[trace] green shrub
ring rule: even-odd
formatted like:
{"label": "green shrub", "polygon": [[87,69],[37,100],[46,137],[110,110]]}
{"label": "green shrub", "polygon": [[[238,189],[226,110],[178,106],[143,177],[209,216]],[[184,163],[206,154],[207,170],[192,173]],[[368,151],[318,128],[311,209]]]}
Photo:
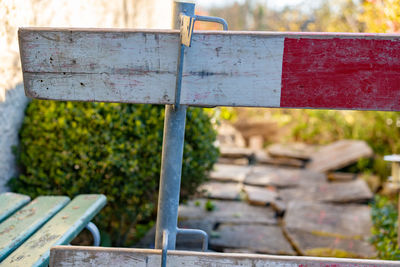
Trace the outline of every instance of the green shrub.
{"label": "green shrub", "polygon": [[378,256],[380,259],[395,260],[400,260],[400,252],[399,247],[397,243],[398,217],[398,212],[395,204],[391,203],[387,198],[377,195],[372,205],[372,216],[373,224],[372,233],[373,235],[371,241],[375,246],[378,252]]}
{"label": "green shrub", "polygon": [[[9,181],[12,190],[35,197],[39,195],[62,194],[72,197],[84,193],[101,193],[107,195],[108,203],[95,221],[111,236],[114,245],[124,245],[135,236],[138,224],[147,224],[155,217],[161,159],[164,111],[162,106],[105,103],[90,103],[43,101],[34,100],[29,104],[20,133],[20,146],[17,152],[22,175]],[[181,193],[182,200],[195,192],[197,188],[206,178],[206,174],[212,167],[218,156],[218,151],[213,145],[216,135],[208,116],[200,109],[188,108],[185,139]]]}

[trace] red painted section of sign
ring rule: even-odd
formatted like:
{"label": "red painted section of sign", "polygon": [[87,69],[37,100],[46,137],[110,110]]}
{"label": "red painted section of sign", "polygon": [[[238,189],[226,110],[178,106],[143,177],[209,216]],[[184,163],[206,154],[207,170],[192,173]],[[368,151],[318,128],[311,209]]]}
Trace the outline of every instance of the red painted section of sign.
{"label": "red painted section of sign", "polygon": [[281,107],[289,107],[293,108],[300,107],[336,109],[387,110],[400,110],[400,41],[392,40],[353,39],[341,39],[337,38],[327,39],[285,38],[282,73]]}

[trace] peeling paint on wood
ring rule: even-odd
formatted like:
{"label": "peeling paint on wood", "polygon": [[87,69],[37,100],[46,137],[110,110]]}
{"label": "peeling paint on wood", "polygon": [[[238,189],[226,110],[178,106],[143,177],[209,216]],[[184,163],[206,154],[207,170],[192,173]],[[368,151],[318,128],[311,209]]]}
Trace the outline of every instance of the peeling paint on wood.
{"label": "peeling paint on wood", "polygon": [[[292,256],[278,256],[254,254],[220,253],[210,253],[172,250],[168,251],[167,266],[177,266],[232,267],[246,266],[265,267],[269,266],[296,267],[302,266],[313,267],[327,266],[344,267],[355,267],[380,266],[384,267],[395,266],[400,266],[400,262],[392,261],[368,260],[355,259],[335,258],[302,257]],[[161,250],[140,249],[126,248],[105,248],[83,247],[58,246],[51,249],[51,267],[90,266],[102,267],[103,266],[112,266],[116,267],[121,266],[152,267],[161,265]]]}
{"label": "peeling paint on wood", "polygon": [[[193,35],[192,47],[186,51],[182,85],[181,104],[200,106],[234,106],[383,110],[400,110],[400,50],[400,35],[323,33],[220,32],[198,32]],[[45,99],[165,104],[174,104],[176,66],[179,38],[179,32],[168,30],[143,30],[20,28],[19,36],[25,88],[28,96]]]}
{"label": "peeling paint on wood", "polygon": [[16,250],[7,257],[4,261],[0,263],[0,266],[47,266],[49,261],[50,248],[56,245],[66,245],[82,230],[101,209],[106,203],[106,197],[103,195],[79,195],[74,199],[36,232]]}
{"label": "peeling paint on wood", "polygon": [[1,202],[0,209],[0,223],[20,208],[30,201],[30,197],[25,195],[15,193],[8,192],[0,194],[0,204]]}
{"label": "peeling paint on wood", "polygon": [[1,261],[21,244],[56,213],[69,202],[69,198],[62,196],[41,196],[36,199],[18,211],[12,216],[8,218],[2,223],[0,225],[0,261]]}

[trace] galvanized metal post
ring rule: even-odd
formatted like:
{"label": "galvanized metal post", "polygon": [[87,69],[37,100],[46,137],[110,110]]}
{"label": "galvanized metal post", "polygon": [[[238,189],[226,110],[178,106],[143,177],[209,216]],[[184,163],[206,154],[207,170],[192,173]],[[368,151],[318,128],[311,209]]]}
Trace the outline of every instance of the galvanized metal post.
{"label": "galvanized metal post", "polygon": [[[182,163],[186,114],[187,107],[183,105],[166,105],[165,111],[164,132],[162,154],[161,172],[160,179],[159,190],[158,209],[156,227],[156,231],[155,248],[159,249],[163,248],[163,233],[168,236],[164,238],[167,243],[167,250],[175,249],[176,235],[178,230],[177,225],[179,200],[181,179]],[[194,15],[195,3],[182,2],[174,1],[173,28],[179,29],[180,25],[180,14],[190,15]],[[179,56],[183,50],[179,43]],[[177,78],[177,85],[181,82]],[[182,59],[178,58],[178,62]],[[178,73],[179,71],[179,63],[178,65]]]}

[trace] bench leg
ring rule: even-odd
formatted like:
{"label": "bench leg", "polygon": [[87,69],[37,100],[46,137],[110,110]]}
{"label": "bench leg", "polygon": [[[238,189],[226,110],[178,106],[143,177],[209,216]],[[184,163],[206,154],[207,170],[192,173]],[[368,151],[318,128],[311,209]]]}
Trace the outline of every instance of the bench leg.
{"label": "bench leg", "polygon": [[90,231],[94,239],[93,246],[99,246],[100,244],[100,233],[97,227],[94,223],[90,222],[86,225],[86,227],[85,228]]}

